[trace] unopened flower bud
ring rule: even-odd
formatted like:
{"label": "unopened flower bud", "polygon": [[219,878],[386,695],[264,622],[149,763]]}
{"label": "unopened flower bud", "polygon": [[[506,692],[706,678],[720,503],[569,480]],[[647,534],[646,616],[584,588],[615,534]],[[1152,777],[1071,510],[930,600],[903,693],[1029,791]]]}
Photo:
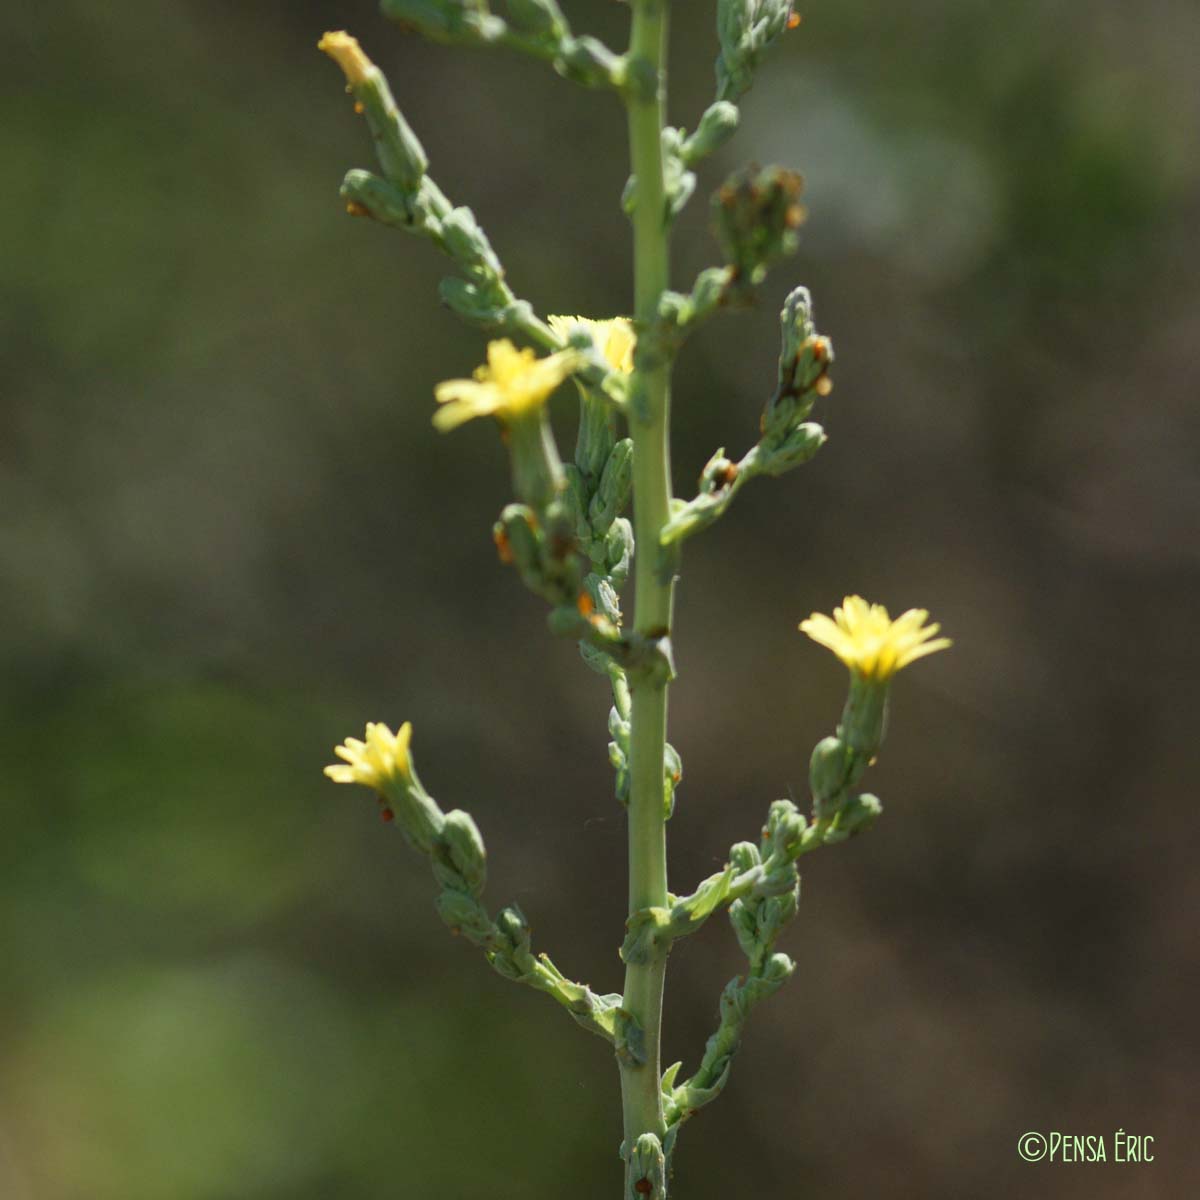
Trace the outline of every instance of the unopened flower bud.
{"label": "unopened flower bud", "polygon": [[564,38],[556,65],[563,76],[576,82],[592,86],[619,83],[623,72],[623,63],[620,57],[594,37]]}
{"label": "unopened flower bud", "polygon": [[449,889],[439,895],[436,902],[438,912],[445,924],[455,933],[460,933],[473,943],[478,944],[485,942],[493,933],[494,927],[486,912],[475,898],[460,891]]}
{"label": "unopened flower bud", "polygon": [[795,467],[811,460],[828,439],[822,426],[814,422],[804,422],[795,427],[775,446],[764,445],[759,459],[760,469],[763,473],[774,476],[780,475]]}
{"label": "unopened flower bud", "polygon": [[486,852],[482,838],[474,821],[469,814],[461,810],[453,810],[446,813],[440,834],[434,846],[433,863],[434,874],[445,888],[458,889],[477,897],[482,893],[486,882]]}
{"label": "unopened flower bud", "polygon": [[728,101],[720,100],[711,105],[704,113],[696,130],[685,140],[680,148],[681,157],[689,166],[708,156],[730,139],[738,127],[740,115],[736,106]]}
{"label": "unopened flower bud", "polygon": [[589,515],[593,528],[599,531],[606,530],[622,512],[628,503],[632,488],[633,466],[633,441],[625,437],[614,445],[604,466],[596,492],[591,502]]}
{"label": "unopened flower bud", "polygon": [[883,807],[878,798],[871,794],[862,794],[846,801],[837,815],[831,830],[825,835],[824,842],[836,842],[865,831],[873,825],[882,813]]}
{"label": "unopened flower bud", "polygon": [[507,0],[506,7],[512,25],[523,32],[546,37],[550,40],[557,40],[567,32],[567,21],[555,0]]}
{"label": "unopened flower bud", "polygon": [[770,806],[763,844],[763,858],[773,855],[781,859],[792,860],[798,855],[806,824],[805,820],[791,800],[777,800]]}
{"label": "unopened flower bud", "polygon": [[739,872],[745,872],[760,864],[761,860],[758,849],[752,842],[744,842],[735,843],[730,852],[730,861]]}
{"label": "unopened flower bud", "polygon": [[846,744],[836,737],[830,736],[821,740],[814,749],[810,763],[809,780],[818,818],[832,814],[855,776],[855,759]]}
{"label": "unopened flower bud", "polygon": [[415,29],[434,40],[474,39],[491,40],[504,32],[504,22],[490,14],[486,0],[382,0],[381,9],[385,16],[401,24]]}

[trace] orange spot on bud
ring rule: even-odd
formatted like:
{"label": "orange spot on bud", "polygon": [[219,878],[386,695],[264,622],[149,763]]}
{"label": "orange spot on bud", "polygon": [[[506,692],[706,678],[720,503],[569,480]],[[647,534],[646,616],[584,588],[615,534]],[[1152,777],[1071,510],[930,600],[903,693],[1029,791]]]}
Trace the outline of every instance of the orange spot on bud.
{"label": "orange spot on bud", "polygon": [[353,107],[356,115],[362,115],[365,111],[363,103],[360,101],[356,101]]}
{"label": "orange spot on bud", "polygon": [[802,19],[801,15],[793,11],[789,16],[787,20],[787,30],[793,30],[800,26]]}
{"label": "orange spot on bud", "polygon": [[493,532],[493,538],[499,558],[502,563],[509,564],[513,563],[513,556],[509,539],[505,531],[502,527],[497,526]]}
{"label": "orange spot on bud", "polygon": [[361,204],[355,201],[349,201],[346,205],[346,211],[348,215],[356,217],[366,217],[370,215],[369,210]]}
{"label": "orange spot on bud", "polygon": [[824,397],[829,395],[833,389],[833,383],[827,376],[823,376],[816,382],[815,389],[818,395]]}
{"label": "orange spot on bud", "polygon": [[390,808],[384,808],[381,812],[381,818],[386,823],[393,822],[395,814]]}
{"label": "orange spot on bud", "polygon": [[591,596],[586,592],[580,592],[577,598],[576,605],[578,611],[582,616],[587,617],[591,615],[594,610],[594,605]]}

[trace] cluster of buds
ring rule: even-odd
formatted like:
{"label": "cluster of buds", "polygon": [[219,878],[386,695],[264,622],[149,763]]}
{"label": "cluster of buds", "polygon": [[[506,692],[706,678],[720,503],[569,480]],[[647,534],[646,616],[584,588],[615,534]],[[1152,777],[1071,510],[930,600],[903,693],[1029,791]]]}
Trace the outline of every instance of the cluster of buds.
{"label": "cluster of buds", "polygon": [[421,33],[435,41],[507,46],[549,61],[562,76],[589,86],[621,86],[624,80],[623,60],[594,37],[573,37],[568,22],[555,0],[505,0],[506,17],[494,12],[486,0],[381,0],[383,13],[404,27]]}
{"label": "cluster of buds", "polygon": [[462,275],[443,280],[439,290],[444,302],[466,320],[493,331],[531,332],[539,327],[528,303],[517,299],[505,281],[505,271],[469,207],[455,207],[428,174],[428,159],[421,143],[396,104],[385,76],[363,51],[356,39],[343,32],[325,33],[318,46],[341,66],[357,111],[366,117],[382,176],[359,168],[348,171],[340,189],[350,215],[362,216],[427,237],[454,261]]}
{"label": "cluster of buds", "polygon": [[807,420],[817,399],[827,397],[833,389],[829,374],[834,358],[831,340],[817,333],[813,324],[811,299],[806,288],[798,287],[788,295],[780,315],[782,341],[776,390],[768,400],[761,419],[759,442],[738,461],[727,458],[724,446],[716,451],[701,472],[697,495],[691,501],[678,501],[662,536],[664,542],[680,541],[708,526],[725,513],[737,493],[752,479],[761,475],[777,476],[810,460],[827,440],[821,424]]}
{"label": "cluster of buds", "polygon": [[801,23],[793,9],[792,0],[718,0],[717,24],[720,47],[716,68],[719,95],[722,100],[734,101],[751,87],[754,74],[763,56],[787,30],[795,28]]}

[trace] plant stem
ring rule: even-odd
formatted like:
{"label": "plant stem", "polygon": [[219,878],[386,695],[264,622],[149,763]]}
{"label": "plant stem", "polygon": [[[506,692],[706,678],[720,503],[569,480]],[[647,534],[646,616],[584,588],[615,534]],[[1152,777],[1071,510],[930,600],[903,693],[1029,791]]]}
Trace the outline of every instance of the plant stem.
{"label": "plant stem", "polygon": [[[660,298],[669,283],[668,235],[661,140],[664,113],[667,0],[634,0],[632,35],[628,64],[658,82],[651,96],[632,88],[627,95],[632,171],[636,178],[636,201],[633,216],[635,264],[635,318],[645,342],[637,356],[629,428],[634,443],[635,631],[646,636],[665,636],[671,627],[675,555],[660,545],[660,533],[670,516],[669,415],[670,362],[645,335],[655,321]],[[667,719],[667,683],[658,675],[645,674],[631,679],[631,791],[629,807],[629,912],[667,905],[667,889],[664,794],[664,755]],[[645,1041],[645,1063],[621,1066],[625,1145],[630,1152],[640,1135],[651,1133],[662,1139],[666,1133],[660,1086],[660,1036],[666,956],[665,946],[648,962],[627,966],[623,1006],[641,1026]],[[636,1180],[626,1179],[626,1196],[633,1196]]]}

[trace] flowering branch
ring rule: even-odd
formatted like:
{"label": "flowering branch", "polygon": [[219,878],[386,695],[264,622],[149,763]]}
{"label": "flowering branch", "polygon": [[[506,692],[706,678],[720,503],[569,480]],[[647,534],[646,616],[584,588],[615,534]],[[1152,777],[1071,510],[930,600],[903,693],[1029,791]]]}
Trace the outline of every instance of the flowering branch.
{"label": "flowering branch", "polygon": [[481,949],[497,973],[547,994],[567,1010],[581,1026],[615,1044],[617,1033],[617,1015],[621,997],[615,994],[597,995],[588,986],[568,981],[545,954],[532,954],[528,921],[516,905],[504,907],[493,921],[480,900],[486,883],[486,849],[473,817],[458,809],[445,814],[419,781],[410,751],[412,725],[406,721],[395,734],[383,723],[368,723],[364,740],[348,738],[334,750],[342,762],[325,767],[325,774],[335,782],[365,785],[376,793],[384,821],[395,823],[411,846],[430,859],[434,877],[442,889],[435,904],[440,915],[453,934],[460,934]]}
{"label": "flowering branch", "polygon": [[[627,110],[631,174],[623,200],[633,228],[635,293],[633,318],[540,317],[508,287],[499,259],[469,209],[453,207],[429,176],[425,152],[399,111],[383,76],[347,33],[327,33],[319,45],[340,64],[374,139],[382,176],[351,170],[342,187],[350,211],[427,236],[461,271],[440,286],[443,300],[469,322],[530,341],[546,355],[499,337],[471,376],[439,384],[434,424],[443,432],[483,417],[498,426],[511,459],[513,496],[492,528],[498,554],[547,605],[550,630],[577,639],[584,662],[607,680],[613,698],[607,726],[616,797],[628,812],[629,884],[622,993],[599,994],[566,978],[546,955],[532,953],[528,920],[514,905],[492,917],[482,903],[487,858],[478,828],[465,811],[444,812],[419,782],[410,754],[411,726],[368,725],[365,740],[346,739],[326,773],[336,782],[362,784],[378,794],[382,813],[432,865],[442,920],[482,950],[496,972],[548,995],[614,1049],[622,1079],[624,1200],[667,1200],[673,1151],[681,1124],[722,1092],[750,1012],[791,977],[796,964],[775,946],[798,909],[800,857],[868,829],[882,811],[877,797],[856,790],[883,739],[891,679],[904,666],[949,644],[919,609],[892,620],[885,609],[851,595],[830,617],[813,613],[800,628],[839,657],[851,671],[848,697],[836,733],[817,744],[810,762],[811,817],[785,799],[772,803],[760,841],[735,844],[724,867],[683,897],[668,891],[665,830],[682,776],[682,760],[667,740],[667,695],[676,674],[672,641],[675,586],[683,541],[720,518],[750,478],[779,475],[812,457],[826,439],[811,410],[831,389],[832,345],[814,329],[809,293],[794,288],[783,307],[777,385],[763,412],[758,442],[736,463],[719,450],[704,468],[696,498],[672,497],[670,461],[671,371],[686,336],[717,311],[751,302],[771,265],[795,251],[803,217],[801,177],[780,167],[748,168],[733,174],[714,196],[712,213],[725,264],[702,271],[687,295],[669,289],[669,238],[673,220],[696,188],[695,167],[733,134],[740,118],[736,107],[765,51],[796,21],[790,0],[718,0],[718,94],[692,134],[664,123],[668,0],[631,0],[631,45],[622,57],[571,31],[555,0],[504,0],[502,16],[485,0],[382,0],[387,15],[438,40],[511,47],[548,61],[571,79],[618,88]],[[748,966],[721,994],[719,1023],[691,1077],[678,1083],[681,1064],[660,1070],[663,994],[669,949],[725,907]],[[548,418],[548,402],[570,378],[579,392],[579,430],[572,460],[564,461]],[[627,623],[620,596],[632,572],[637,610]]]}

